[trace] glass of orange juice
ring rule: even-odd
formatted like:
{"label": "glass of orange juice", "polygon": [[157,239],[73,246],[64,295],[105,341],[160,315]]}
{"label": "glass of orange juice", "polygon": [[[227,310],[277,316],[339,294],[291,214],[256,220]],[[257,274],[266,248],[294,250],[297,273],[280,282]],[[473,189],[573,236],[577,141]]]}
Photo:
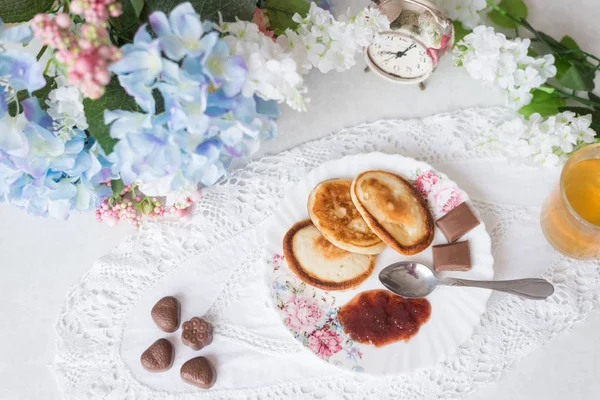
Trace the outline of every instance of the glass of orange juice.
{"label": "glass of orange juice", "polygon": [[560,182],[547,199],[542,209],[541,220],[542,229],[548,241],[556,250],[569,257],[582,260],[589,259],[600,259],[600,143],[584,146],[571,155],[564,166],[560,178]]}

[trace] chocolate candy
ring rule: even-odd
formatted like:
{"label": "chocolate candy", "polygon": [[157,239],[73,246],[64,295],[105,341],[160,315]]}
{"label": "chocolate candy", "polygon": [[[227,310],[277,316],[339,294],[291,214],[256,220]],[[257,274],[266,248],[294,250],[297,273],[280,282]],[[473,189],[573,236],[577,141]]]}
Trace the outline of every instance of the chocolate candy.
{"label": "chocolate candy", "polygon": [[436,245],[432,247],[434,266],[434,271],[465,271],[471,269],[470,253],[468,240],[461,242],[453,243],[442,245]]}
{"label": "chocolate candy", "polygon": [[180,312],[180,305],[177,299],[171,296],[167,296],[159,300],[154,306],[151,311],[152,318],[156,324],[162,331],[170,333],[174,332],[179,328]]}
{"label": "chocolate candy", "polygon": [[163,338],[156,341],[141,355],[140,360],[143,367],[150,372],[161,372],[166,371],[171,368],[174,358],[174,350],[172,344],[166,339]]}
{"label": "chocolate candy", "polygon": [[464,202],[436,221],[436,224],[449,242],[453,242],[460,238],[481,223],[479,221],[467,203]]}
{"label": "chocolate candy", "polygon": [[216,372],[211,362],[206,357],[196,357],[185,362],[180,369],[180,375],[183,381],[185,382],[203,389],[208,389],[212,387],[216,380]]}
{"label": "chocolate candy", "polygon": [[190,347],[194,350],[199,350],[211,343],[213,339],[213,328],[211,324],[202,319],[197,317],[194,317],[182,324],[182,333],[181,337],[184,344]]}

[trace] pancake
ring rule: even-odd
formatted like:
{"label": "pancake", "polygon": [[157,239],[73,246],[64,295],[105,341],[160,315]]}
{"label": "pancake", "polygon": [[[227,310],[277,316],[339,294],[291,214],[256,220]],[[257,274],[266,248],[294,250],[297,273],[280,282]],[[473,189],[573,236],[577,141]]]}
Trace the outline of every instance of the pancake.
{"label": "pancake", "polygon": [[352,183],[351,192],[352,199],[370,229],[384,242],[398,252],[405,255],[414,255],[424,250],[431,244],[434,234],[434,228],[433,219],[426,202],[411,184],[400,176],[384,171],[367,171],[358,175]]}
{"label": "pancake", "polygon": [[295,224],[286,234],[283,240],[284,255],[289,267],[301,280],[310,285],[326,290],[344,290],[356,287],[371,275],[375,266],[375,256],[352,253],[339,248],[330,243],[319,231],[310,220],[305,220]]}
{"label": "pancake", "polygon": [[352,201],[350,190],[352,181],[343,179],[332,179],[318,184],[309,195],[308,204],[308,213],[313,223],[325,238],[337,247],[352,252],[362,254],[378,254],[387,246],[369,228]]}

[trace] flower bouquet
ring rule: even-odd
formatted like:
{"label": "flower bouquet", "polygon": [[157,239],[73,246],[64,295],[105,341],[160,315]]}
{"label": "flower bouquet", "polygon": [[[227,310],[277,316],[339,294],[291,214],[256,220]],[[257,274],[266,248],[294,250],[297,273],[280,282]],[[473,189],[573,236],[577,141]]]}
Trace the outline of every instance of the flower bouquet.
{"label": "flower bouquet", "polygon": [[[456,35],[454,57],[457,65],[465,67],[470,76],[501,92],[506,100],[506,105],[517,110],[521,116],[482,133],[478,140],[479,144],[488,147],[519,161],[539,165],[557,166],[564,163],[570,154],[579,148],[600,139],[596,134],[600,129],[600,97],[594,94],[594,78],[600,67],[600,58],[581,49],[571,37],[566,35],[559,41],[536,29],[527,21],[528,9],[523,0],[436,0],[454,21]],[[507,34],[496,32],[495,28],[481,23],[493,25]],[[525,38],[520,38],[522,30],[526,33]]]}
{"label": "flower bouquet", "polygon": [[[280,103],[302,112],[307,108],[309,98],[302,76],[315,67],[321,72],[343,71],[354,65],[356,54],[373,40],[378,32],[389,27],[388,20],[375,9],[365,9],[356,16],[332,17],[327,0],[314,3],[303,0],[235,0],[224,5],[210,0],[193,0],[189,2],[150,0],[22,0],[0,4],[0,92],[0,199],[35,215],[67,218],[72,211],[95,210],[97,220],[113,224],[124,218],[137,227],[146,219],[171,215],[182,217],[189,214],[191,204],[199,198],[199,189],[219,183],[234,158],[248,157],[258,149],[261,141],[275,137]],[[35,57],[31,48],[42,45]],[[7,23],[21,23],[8,27]]]}

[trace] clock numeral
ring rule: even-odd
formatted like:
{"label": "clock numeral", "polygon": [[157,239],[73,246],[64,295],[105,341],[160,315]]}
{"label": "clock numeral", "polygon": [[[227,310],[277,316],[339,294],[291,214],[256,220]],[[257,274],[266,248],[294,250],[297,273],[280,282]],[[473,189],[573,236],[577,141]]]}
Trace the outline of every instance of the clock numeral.
{"label": "clock numeral", "polygon": [[400,66],[397,65],[393,67],[394,72],[399,73],[400,71]]}

